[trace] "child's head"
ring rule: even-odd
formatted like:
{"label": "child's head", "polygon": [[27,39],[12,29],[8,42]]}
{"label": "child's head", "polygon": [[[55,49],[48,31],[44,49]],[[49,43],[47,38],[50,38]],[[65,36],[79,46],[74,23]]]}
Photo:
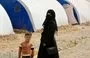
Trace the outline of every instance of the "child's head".
{"label": "child's head", "polygon": [[31,38],[32,34],[33,33],[25,33],[25,41],[29,42]]}

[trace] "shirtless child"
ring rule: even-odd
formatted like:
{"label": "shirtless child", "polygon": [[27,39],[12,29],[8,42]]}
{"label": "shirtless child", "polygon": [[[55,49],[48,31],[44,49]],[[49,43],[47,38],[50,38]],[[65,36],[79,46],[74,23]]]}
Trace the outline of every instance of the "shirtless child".
{"label": "shirtless child", "polygon": [[30,42],[32,34],[33,33],[26,33],[24,37],[25,37],[25,41],[20,44],[18,54],[18,58],[22,58],[20,57],[25,58],[33,58],[34,54],[34,48],[33,48],[31,43]]}

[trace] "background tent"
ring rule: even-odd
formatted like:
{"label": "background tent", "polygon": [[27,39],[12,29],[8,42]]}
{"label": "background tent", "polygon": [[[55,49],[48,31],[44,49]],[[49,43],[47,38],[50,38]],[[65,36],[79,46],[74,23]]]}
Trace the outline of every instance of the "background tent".
{"label": "background tent", "polygon": [[0,3],[0,36],[3,35],[5,35],[14,34],[11,22],[9,17],[5,10]]}
{"label": "background tent", "polygon": [[66,0],[72,3],[75,7],[77,10],[79,14],[80,19],[80,23],[84,23],[88,21],[90,21],[90,3],[86,0]]}
{"label": "background tent", "polygon": [[7,12],[9,16],[13,26],[13,28],[18,29],[25,29],[29,31],[34,31],[34,25],[32,19],[31,21],[32,16],[28,16],[28,14],[23,6],[16,0],[0,0],[0,2],[3,6]]}
{"label": "background tent", "polygon": [[70,4],[72,3],[65,1],[67,0],[57,0],[64,8],[66,12],[68,19],[69,24],[77,24],[75,23],[79,24],[80,22],[79,21],[79,17],[78,13],[76,9],[73,5],[74,4]]}
{"label": "background tent", "polygon": [[46,15],[46,11],[47,13],[48,9],[52,9],[55,10],[56,14],[56,20],[58,24],[58,26],[64,25],[68,24],[67,16],[65,12],[63,7],[55,0],[18,0],[25,8],[26,9],[30,10],[27,12],[31,12],[31,13],[33,20],[33,21],[35,25],[36,30],[37,29],[41,29],[42,28],[43,20],[44,22]]}
{"label": "background tent", "polygon": [[90,0],[86,0],[89,2],[90,2]]}
{"label": "background tent", "polygon": [[68,19],[69,24],[72,24],[70,25],[74,24],[78,24],[78,23],[74,15],[73,8],[74,7],[70,4],[64,4],[63,6],[66,12]]}
{"label": "background tent", "polygon": [[57,0],[61,5],[66,4],[68,3],[64,1],[66,1],[67,0]]}

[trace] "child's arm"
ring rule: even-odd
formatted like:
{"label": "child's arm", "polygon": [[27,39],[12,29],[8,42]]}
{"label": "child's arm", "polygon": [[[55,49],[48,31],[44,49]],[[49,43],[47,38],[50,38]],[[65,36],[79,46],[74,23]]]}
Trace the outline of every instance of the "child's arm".
{"label": "child's arm", "polygon": [[21,58],[21,51],[22,47],[19,47],[18,54],[18,58]]}
{"label": "child's arm", "polygon": [[34,56],[34,48],[32,44],[31,49],[31,58],[35,57]]}
{"label": "child's arm", "polygon": [[31,58],[35,57],[34,56],[34,48],[32,48],[32,51]]}

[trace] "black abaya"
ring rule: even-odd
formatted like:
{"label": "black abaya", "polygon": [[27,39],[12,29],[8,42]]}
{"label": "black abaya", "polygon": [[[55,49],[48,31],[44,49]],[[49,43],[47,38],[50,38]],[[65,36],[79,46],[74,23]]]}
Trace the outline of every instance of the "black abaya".
{"label": "black abaya", "polygon": [[57,23],[55,21],[52,21],[48,22],[45,26],[44,24],[44,29],[41,35],[41,41],[39,50],[38,54],[38,58],[59,58],[58,51],[58,49],[56,49],[56,52],[58,53],[51,55],[48,54],[46,49],[49,47],[52,47],[53,46],[57,48],[57,47],[54,35],[56,30],[57,30],[57,27],[55,23]]}

